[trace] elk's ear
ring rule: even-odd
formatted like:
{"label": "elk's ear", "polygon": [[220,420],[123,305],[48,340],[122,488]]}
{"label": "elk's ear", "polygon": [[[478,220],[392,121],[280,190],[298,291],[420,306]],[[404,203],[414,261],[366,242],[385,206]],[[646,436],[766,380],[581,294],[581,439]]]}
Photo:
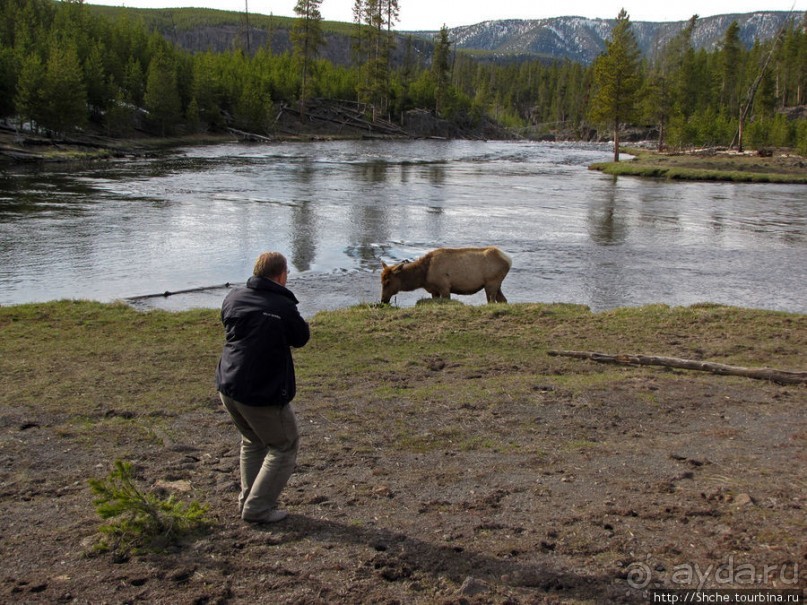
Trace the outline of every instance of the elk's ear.
{"label": "elk's ear", "polygon": [[382,269],[386,269],[388,268],[388,264],[387,266],[383,261],[381,262],[382,268]]}

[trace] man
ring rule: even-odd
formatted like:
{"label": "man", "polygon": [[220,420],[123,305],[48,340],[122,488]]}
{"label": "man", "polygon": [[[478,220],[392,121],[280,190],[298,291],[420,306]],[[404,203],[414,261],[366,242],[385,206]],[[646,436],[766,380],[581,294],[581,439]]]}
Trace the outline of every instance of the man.
{"label": "man", "polygon": [[222,402],[242,436],[240,456],[241,492],[239,499],[242,520],[256,523],[273,523],[285,518],[288,513],[277,509],[277,500],[294,470],[299,443],[296,419],[291,404],[296,392],[295,375],[291,347],[303,347],[310,338],[310,328],[297,309],[298,300],[286,286],[288,273],[286,257],[277,252],[267,252],[259,256],[246,286],[232,290],[225,298],[222,305],[221,318],[225,328],[226,340],[216,373],[216,385]]}

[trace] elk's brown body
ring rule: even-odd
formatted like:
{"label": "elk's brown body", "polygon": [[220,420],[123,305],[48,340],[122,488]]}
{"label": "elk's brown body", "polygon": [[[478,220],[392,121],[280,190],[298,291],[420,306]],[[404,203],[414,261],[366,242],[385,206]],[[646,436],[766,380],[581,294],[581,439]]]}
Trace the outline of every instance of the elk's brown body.
{"label": "elk's brown body", "polygon": [[450,294],[469,295],[484,289],[488,302],[508,302],[501,289],[501,285],[512,265],[512,259],[497,247],[490,246],[479,248],[438,248],[411,262],[404,262],[389,266],[382,262],[382,302],[388,303],[394,295],[401,291],[410,291],[422,288],[431,294],[433,298],[450,298]]}

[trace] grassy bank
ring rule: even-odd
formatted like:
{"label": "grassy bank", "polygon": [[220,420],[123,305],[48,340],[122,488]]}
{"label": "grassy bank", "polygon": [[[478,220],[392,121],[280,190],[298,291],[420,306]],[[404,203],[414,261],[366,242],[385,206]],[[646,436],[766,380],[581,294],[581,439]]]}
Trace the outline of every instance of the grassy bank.
{"label": "grassy bank", "polygon": [[[320,314],[312,320],[313,344],[297,352],[302,393],[355,390],[383,400],[392,398],[404,390],[424,400],[458,397],[473,404],[486,401],[474,384],[459,380],[448,389],[423,379],[440,375],[432,366],[449,366],[491,378],[497,389],[529,390],[532,383],[559,379],[584,389],[593,372],[598,382],[623,378],[626,370],[547,357],[548,349],[581,349],[615,353],[632,352],[715,360],[736,365],[769,365],[795,369],[807,366],[807,318],[800,315],[708,305],[674,308],[661,305],[593,313],[581,306],[528,304],[469,306],[456,303],[448,305],[428,304],[406,309],[367,306]],[[217,310],[141,313],[121,304],[64,301],[0,308],[0,370],[9,380],[1,400],[34,410],[92,417],[107,409],[143,414],[160,412],[168,400],[181,407],[205,405],[215,395],[211,378],[223,340]]]}
{"label": "grassy bank", "polygon": [[[371,401],[382,408],[404,396],[414,406],[449,405],[453,400],[486,407],[491,396],[528,397],[536,385],[553,384],[580,392],[659,370],[626,369],[547,357],[548,349],[570,349],[617,353],[641,353],[717,361],[726,364],[802,369],[807,367],[807,317],[799,315],[707,305],[682,308],[651,306],[595,313],[576,305],[522,305],[467,306],[456,303],[448,305],[427,304],[405,309],[366,306],[316,315],[312,322],[313,342],[297,353],[301,397],[316,401],[332,393]],[[124,305],[66,301],[53,303],[0,308],[0,371],[8,380],[0,402],[17,410],[57,415],[65,430],[87,433],[101,429],[125,433],[135,426],[146,432],[159,430],[165,409],[199,409],[216,399],[212,376],[223,340],[217,310],[140,313]],[[340,416],[345,410],[323,410],[323,414]],[[413,439],[403,431],[398,437],[405,441]]]}
{"label": "grassy bank", "polygon": [[807,159],[796,155],[775,153],[768,157],[763,157],[758,154],[716,153],[696,153],[664,154],[643,150],[625,149],[624,153],[634,155],[633,159],[617,162],[596,163],[589,167],[593,170],[598,170],[614,176],[637,176],[678,180],[744,182],[751,183],[784,183],[807,184]]}
{"label": "grassy bank", "polygon": [[[683,564],[711,570],[724,563],[777,570],[785,588],[807,581],[807,570],[792,564],[804,560],[807,495],[807,392],[804,385],[784,386],[751,379],[653,367],[624,367],[546,355],[550,348],[648,354],[793,370],[807,369],[807,315],[704,305],[683,308],[658,305],[593,313],[584,307],[560,304],[365,306],[317,314],[312,320],[312,341],[295,353],[299,380],[297,408],[302,442],[297,468],[282,499],[291,516],[281,524],[257,529],[237,517],[238,437],[216,397],[212,376],[224,337],[216,310],[138,312],[125,305],[62,301],[0,308],[0,444],[0,514],[4,518],[0,554],[5,564],[0,599],[6,602],[257,602],[269,595],[277,603],[555,603],[560,604],[647,603],[646,596],[627,583],[637,565],[647,566],[649,586],[683,588],[670,574]],[[137,555],[123,561],[92,553],[99,525],[87,479],[106,477],[114,460],[132,461],[138,485],[209,506],[210,528],[167,553]]]}

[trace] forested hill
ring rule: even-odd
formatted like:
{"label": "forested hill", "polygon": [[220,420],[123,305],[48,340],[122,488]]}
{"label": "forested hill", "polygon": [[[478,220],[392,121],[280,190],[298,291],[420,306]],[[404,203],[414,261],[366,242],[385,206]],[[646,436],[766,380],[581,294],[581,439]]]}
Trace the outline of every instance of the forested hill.
{"label": "forested hill", "polygon": [[[540,20],[497,20],[449,29],[449,37],[455,48],[504,59],[509,58],[567,59],[589,65],[601,52],[617,21],[567,16]],[[289,17],[207,9],[127,9],[112,7],[92,6],[93,10],[112,16],[124,10],[131,11],[180,47],[193,52],[210,50],[220,52],[240,48],[247,50],[270,46],[275,53],[291,49],[289,32],[294,20]],[[692,42],[696,49],[716,50],[731,22],[738,22],[740,40],[749,48],[757,41],[762,42],[773,38],[788,20],[802,20],[804,14],[775,11],[761,11],[747,14],[729,14],[698,19]],[[653,22],[633,21],[632,27],[641,50],[648,56],[653,55],[685,27],[687,22]],[[322,26],[327,41],[321,56],[339,65],[348,65],[351,59],[352,24],[325,21]],[[398,44],[398,51],[402,54],[406,51],[428,56],[437,31],[397,32],[409,44]]]}
{"label": "forested hill", "polygon": [[[78,1],[0,0],[0,128],[62,137],[92,130],[110,137],[192,135],[235,130],[260,136],[321,134],[325,126],[341,129],[349,120],[355,131],[418,136],[461,137],[523,136],[533,138],[592,139],[608,136],[617,142],[620,129],[656,138],[660,147],[729,146],[740,140],[751,148],[790,147],[807,154],[807,29],[803,14],[793,14],[786,28],[787,13],[758,13],[667,24],[632,23],[624,10],[614,21],[562,18],[541,30],[522,22],[499,22],[498,41],[482,50],[452,52],[474,47],[461,28],[437,34],[395,31],[395,19],[380,20],[375,2],[356,0],[363,25],[320,21],[316,13],[293,18],[203,9],[139,9],[97,6]],[[504,51],[517,60],[490,61]],[[539,46],[540,31],[555,44]],[[641,54],[657,49],[658,56],[645,61]],[[480,24],[478,46],[483,48],[481,31],[495,24]]]}
{"label": "forested hill", "polygon": [[[548,19],[488,21],[474,25],[450,29],[450,37],[458,49],[488,52],[500,56],[542,57],[556,59],[568,59],[589,65],[604,49],[605,42],[610,36],[616,20],[590,19],[579,17],[560,17]],[[731,14],[699,18],[692,39],[693,48],[714,51],[721,42],[728,27],[736,21],[739,27],[739,39],[749,48],[757,41],[763,42],[774,37],[789,20],[801,20],[804,15],[797,13],[765,11],[746,14]],[[631,21],[632,29],[640,48],[645,55],[651,56],[661,49],[686,26],[687,21],[659,23],[661,22]]]}
{"label": "forested hill", "polygon": [[[93,5],[87,4],[93,12],[114,19],[127,15],[132,19],[142,21],[148,31],[155,30],[180,48],[192,52],[224,52],[239,49],[251,55],[261,48],[267,48],[277,55],[292,50],[291,31],[295,21],[295,17],[195,8],[147,9]],[[323,21],[321,27],[325,42],[318,55],[338,66],[349,66],[353,60],[354,24],[341,22]],[[393,52],[392,61],[401,63],[406,52],[430,58],[434,34],[418,35],[399,34],[406,43],[397,45]]]}

